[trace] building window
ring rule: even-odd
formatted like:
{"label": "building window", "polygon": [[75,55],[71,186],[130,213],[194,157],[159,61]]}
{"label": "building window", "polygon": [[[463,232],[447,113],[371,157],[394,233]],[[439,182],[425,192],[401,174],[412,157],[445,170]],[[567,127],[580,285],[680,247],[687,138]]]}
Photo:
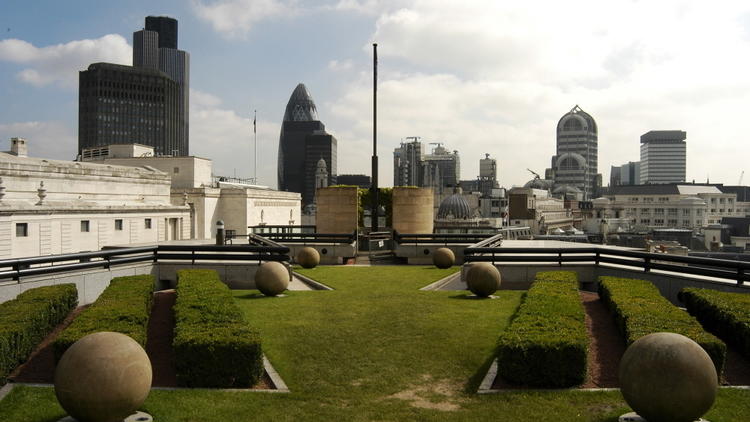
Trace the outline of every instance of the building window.
{"label": "building window", "polygon": [[90,221],[88,220],[81,220],[80,225],[80,231],[83,232],[89,232],[90,230]]}
{"label": "building window", "polygon": [[176,174],[180,173],[179,172],[179,167],[174,167],[173,169],[173,173]]}
{"label": "building window", "polygon": [[16,237],[28,237],[28,223],[16,223]]}
{"label": "building window", "polygon": [[688,209],[683,209],[683,215],[685,216],[689,216],[690,214],[690,210]]}
{"label": "building window", "polygon": [[115,230],[118,231],[122,231],[123,229],[123,220],[121,219],[116,219],[115,222]]}
{"label": "building window", "polygon": [[655,215],[664,215],[664,209],[662,208],[655,208],[654,211]]}
{"label": "building window", "polygon": [[144,221],[145,229],[151,229],[152,227],[152,222],[151,218],[146,218]]}
{"label": "building window", "polygon": [[690,220],[683,220],[683,226],[688,227],[690,226]]}

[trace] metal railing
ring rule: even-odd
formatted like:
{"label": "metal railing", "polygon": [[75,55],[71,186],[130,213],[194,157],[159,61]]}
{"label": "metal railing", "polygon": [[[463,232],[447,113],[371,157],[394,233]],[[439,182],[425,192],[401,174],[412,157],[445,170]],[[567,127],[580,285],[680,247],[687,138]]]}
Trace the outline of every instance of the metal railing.
{"label": "metal railing", "polygon": [[277,242],[282,244],[287,243],[318,244],[350,244],[354,242],[356,238],[356,232],[348,233],[311,233],[287,232],[285,233],[266,233],[262,234],[263,237],[272,241]]}
{"label": "metal railing", "polygon": [[479,244],[464,249],[464,258],[466,262],[523,263],[556,264],[560,266],[571,263],[587,263],[595,266],[608,265],[617,265],[637,269],[647,273],[653,270],[658,270],[686,274],[705,276],[736,281],[739,286],[750,279],[750,263],[741,261],[674,255],[601,247],[539,248],[509,247],[489,247]]}
{"label": "metal railing", "polygon": [[316,225],[257,225],[253,226],[247,226],[253,233],[258,234],[264,235],[270,233],[315,233],[316,229]]}
{"label": "metal railing", "polygon": [[289,261],[289,248],[283,246],[233,245],[160,245],[158,246],[107,249],[100,251],[0,260],[0,282],[10,280],[19,281],[21,277],[56,274],[65,272],[99,268],[108,269],[110,266],[142,262],[154,262],[167,261],[171,263],[188,261],[194,265],[197,261],[242,261],[246,262],[283,261]]}
{"label": "metal railing", "polygon": [[459,244],[464,243],[469,244],[473,244],[494,236],[494,234],[484,233],[430,233],[426,234],[400,233],[394,230],[393,239],[397,244],[442,244],[446,245],[450,243],[455,244]]}

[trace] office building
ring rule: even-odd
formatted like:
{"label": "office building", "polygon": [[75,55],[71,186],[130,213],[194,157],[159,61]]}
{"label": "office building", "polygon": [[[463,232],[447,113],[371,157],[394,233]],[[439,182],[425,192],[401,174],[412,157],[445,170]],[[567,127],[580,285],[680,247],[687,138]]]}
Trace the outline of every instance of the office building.
{"label": "office building", "polygon": [[352,186],[357,186],[363,189],[369,189],[371,186],[371,180],[370,176],[358,174],[342,174],[337,176],[336,183],[337,185]]}
{"label": "office building", "polygon": [[641,184],[650,184],[684,182],[686,177],[686,132],[677,130],[661,130],[657,131],[650,131],[641,136],[640,155],[641,159],[640,180]]}
{"label": "office building", "polygon": [[157,155],[173,154],[181,150],[182,144],[178,136],[179,86],[167,75],[157,69],[149,68],[142,68],[104,63],[95,63],[79,73],[79,130],[78,155],[85,149],[113,144],[136,143],[153,146]]}
{"label": "office building", "polygon": [[422,177],[423,175],[422,187],[432,187],[437,194],[452,191],[452,188],[459,186],[460,172],[460,157],[458,151],[450,151],[443,147],[441,143],[432,143],[437,145],[430,154],[425,154],[423,160]]}
{"label": "office building", "polygon": [[612,166],[610,174],[610,186],[631,185],[636,185],[640,184],[640,162],[629,162],[620,166]]}
{"label": "office building", "polygon": [[555,186],[567,185],[582,190],[584,199],[590,199],[596,195],[601,185],[601,176],[598,172],[598,129],[594,118],[577,105],[568,112],[562,116],[557,125],[557,140],[556,155],[551,158],[551,170],[545,173],[553,177]]}
{"label": "office building", "polygon": [[394,149],[394,173],[393,186],[422,186],[423,145],[418,141],[419,137],[410,137],[411,142],[401,142],[400,146]]}
{"label": "office building", "polygon": [[[189,155],[189,86],[190,58],[188,53],[178,49],[178,24],[176,19],[162,16],[148,16],[145,20],[145,29],[133,33],[133,67],[155,68],[165,73],[177,83],[179,87],[178,95],[177,134],[180,144],[176,151],[170,151],[169,154],[184,156]],[[131,142],[140,142],[136,139]]]}
{"label": "office building", "polygon": [[337,172],[337,139],[326,132],[324,124],[318,120],[317,110],[314,102],[304,84],[299,83],[293,92],[287,104],[282,124],[279,143],[278,162],[278,189],[282,191],[298,192],[302,194],[303,206],[313,203],[315,194],[315,174],[319,160],[323,158],[326,164],[329,180],[328,185],[335,184]]}

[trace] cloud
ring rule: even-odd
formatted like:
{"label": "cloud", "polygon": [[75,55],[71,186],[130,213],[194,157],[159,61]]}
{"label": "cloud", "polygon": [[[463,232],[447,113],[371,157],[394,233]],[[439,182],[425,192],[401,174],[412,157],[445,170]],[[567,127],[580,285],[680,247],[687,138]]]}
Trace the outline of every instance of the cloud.
{"label": "cloud", "polygon": [[352,60],[332,60],[328,62],[328,69],[332,71],[347,71],[353,69],[353,64]]}
{"label": "cloud", "polygon": [[18,79],[26,83],[39,87],[54,84],[70,89],[76,89],[78,82],[78,71],[86,69],[89,64],[96,62],[106,62],[131,65],[132,61],[132,48],[122,36],[115,34],[110,34],[96,39],[88,39],[71,41],[67,43],[43,47],[37,47],[27,41],[16,39],[6,39],[0,41],[0,60],[21,64],[26,67],[17,74]]}
{"label": "cloud", "polygon": [[288,16],[295,14],[295,1],[271,0],[220,0],[205,4],[202,0],[195,0],[192,4],[194,13],[201,19],[210,23],[214,30],[230,38],[240,38],[245,37],[255,24],[265,19]]}
{"label": "cloud", "polygon": [[[71,160],[75,159],[75,152],[77,149],[77,136],[73,128],[64,123],[57,121],[28,121],[26,122],[20,122],[0,124],[0,141],[7,142],[12,137],[18,137],[27,139],[29,156],[53,159],[66,160]],[[5,151],[11,149],[9,144],[0,145],[0,150]]]}
{"label": "cloud", "polygon": [[[744,154],[727,153],[743,143],[750,124],[743,116],[750,97],[750,41],[742,18],[750,7],[742,2],[728,2],[720,8],[701,2],[576,2],[574,8],[570,3],[546,2],[541,8],[515,2],[481,1],[456,3],[418,0],[408,6],[384,12],[377,19],[371,40],[379,43],[379,144],[382,184],[392,183],[392,149],[405,136],[422,136],[425,142],[439,141],[461,152],[462,179],[474,179],[478,173],[478,162],[486,151],[498,160],[499,177],[504,185],[520,184],[531,178],[526,168],[542,173],[555,151],[555,127],[558,119],[576,103],[595,117],[599,127],[599,169],[607,185],[610,166],[639,159],[639,136],[649,130],[680,129],[688,132],[688,179],[704,180],[707,172],[712,179],[734,184],[745,165]],[[356,170],[356,163],[369,163],[372,113],[371,74],[360,68],[349,71],[363,74],[343,88],[344,94],[327,105],[334,120],[325,123],[339,138],[339,156],[350,154],[357,159],[341,160],[339,174]],[[363,46],[363,54],[372,54],[369,42]]]}
{"label": "cloud", "polygon": [[[211,94],[191,89],[190,120],[190,155],[213,159],[213,171],[215,175],[246,178],[255,175],[254,167],[253,122],[252,116],[241,116],[234,111],[222,107],[220,99]],[[260,115],[257,120],[257,174],[260,184],[275,187],[277,183],[276,167],[279,130],[279,124],[265,119]]]}

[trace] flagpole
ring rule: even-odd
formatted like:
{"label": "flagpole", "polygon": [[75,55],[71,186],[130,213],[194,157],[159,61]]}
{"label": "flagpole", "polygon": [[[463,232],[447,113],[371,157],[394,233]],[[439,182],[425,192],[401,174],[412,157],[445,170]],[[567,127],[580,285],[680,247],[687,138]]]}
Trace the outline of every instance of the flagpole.
{"label": "flagpole", "polygon": [[253,153],[254,161],[254,174],[253,181],[254,179],[254,184],[258,185],[257,174],[257,132],[256,128],[257,114],[257,110],[254,110],[253,130],[254,134],[254,155]]}

